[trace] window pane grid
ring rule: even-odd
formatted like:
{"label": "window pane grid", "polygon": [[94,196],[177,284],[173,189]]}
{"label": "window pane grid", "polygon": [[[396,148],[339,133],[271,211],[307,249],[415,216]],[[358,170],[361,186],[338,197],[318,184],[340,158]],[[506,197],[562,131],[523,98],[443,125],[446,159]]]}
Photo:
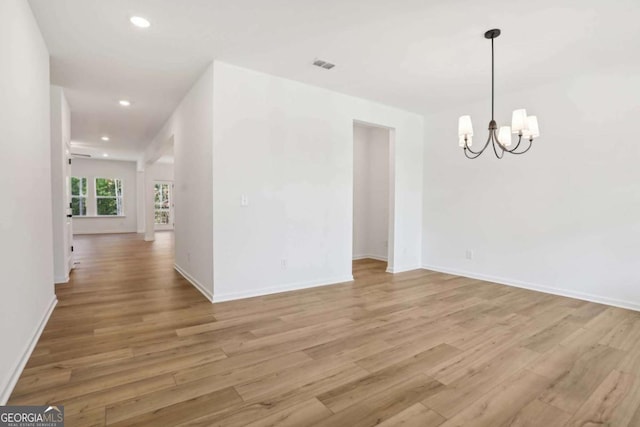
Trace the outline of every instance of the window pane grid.
{"label": "window pane grid", "polygon": [[170,225],[170,183],[158,183],[154,185],[155,225]]}
{"label": "window pane grid", "polygon": [[81,177],[71,177],[71,207],[73,216],[87,216],[87,178]]}
{"label": "window pane grid", "polygon": [[95,183],[96,210],[98,216],[119,216],[123,215],[123,200],[122,181],[119,179],[96,178]]}

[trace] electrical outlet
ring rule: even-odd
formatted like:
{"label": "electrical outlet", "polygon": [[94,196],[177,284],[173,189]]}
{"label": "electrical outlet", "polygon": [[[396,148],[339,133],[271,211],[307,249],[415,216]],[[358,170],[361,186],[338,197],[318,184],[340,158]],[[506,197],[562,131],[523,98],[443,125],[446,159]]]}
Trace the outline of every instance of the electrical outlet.
{"label": "electrical outlet", "polygon": [[288,269],[287,268],[287,259],[282,259],[281,262],[281,268],[284,270]]}
{"label": "electrical outlet", "polygon": [[468,260],[472,260],[474,255],[472,250],[467,249],[465,253],[465,258]]}
{"label": "electrical outlet", "polygon": [[242,195],[241,198],[241,206],[244,207],[248,206],[249,205],[249,201],[248,196],[244,195]]}

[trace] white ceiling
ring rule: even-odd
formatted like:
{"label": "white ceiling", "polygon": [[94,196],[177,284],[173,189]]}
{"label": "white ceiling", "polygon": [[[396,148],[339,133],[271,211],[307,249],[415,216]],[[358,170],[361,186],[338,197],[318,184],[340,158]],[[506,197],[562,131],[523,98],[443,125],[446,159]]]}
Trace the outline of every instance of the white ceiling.
{"label": "white ceiling", "polygon": [[[136,159],[210,60],[216,59],[419,112],[430,112],[447,105],[466,103],[488,95],[490,88],[490,43],[481,36],[487,28],[501,27],[503,34],[496,41],[496,92],[508,91],[574,75],[598,67],[640,64],[640,2],[636,0],[560,0],[501,1],[453,0],[446,1],[408,0],[107,0],[29,0],[51,54],[51,82],[64,87],[72,109],[72,137],[76,151],[97,154],[108,152],[111,158]],[[151,20],[151,28],[144,30],[132,26],[128,19],[135,14]],[[335,69],[328,71],[310,65],[315,57],[336,63]],[[132,106],[124,109],[116,102],[122,98],[131,99]],[[111,138],[109,142],[99,141],[104,133]]]}

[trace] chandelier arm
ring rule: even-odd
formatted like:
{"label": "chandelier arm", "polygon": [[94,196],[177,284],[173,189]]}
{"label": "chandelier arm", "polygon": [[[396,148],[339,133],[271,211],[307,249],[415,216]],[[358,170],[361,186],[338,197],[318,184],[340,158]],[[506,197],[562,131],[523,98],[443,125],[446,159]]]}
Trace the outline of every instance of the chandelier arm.
{"label": "chandelier arm", "polygon": [[473,151],[466,143],[466,140],[465,143],[465,149],[475,155],[479,155],[482,154],[487,147],[491,138],[491,135],[490,135],[485,144],[481,150],[477,152]]}
{"label": "chandelier arm", "polygon": [[[495,156],[499,159],[502,159],[504,155],[504,149],[497,138],[495,134],[495,130],[491,130],[493,131],[490,131],[490,135],[492,135],[493,144],[492,145]],[[502,150],[500,155],[499,156],[498,151],[496,148],[496,143],[500,148]]]}
{"label": "chandelier arm", "polygon": [[504,151],[508,152],[513,154],[517,149],[520,145],[522,140],[522,135],[519,135],[519,138],[517,144],[511,149],[505,149]]}
{"label": "chandelier arm", "polygon": [[523,154],[530,150],[533,144],[533,139],[529,139],[529,144],[527,148],[520,152],[511,152],[511,154],[513,154],[518,155]]}
{"label": "chandelier arm", "polygon": [[498,151],[496,149],[496,144],[495,142],[492,144],[495,156],[499,159],[502,159],[504,155],[504,150],[502,150],[501,154],[498,154]]}
{"label": "chandelier arm", "polygon": [[473,156],[470,156],[468,153],[469,150],[468,149],[464,149],[464,153],[467,158],[471,159],[475,159],[479,157],[482,153],[482,151]]}

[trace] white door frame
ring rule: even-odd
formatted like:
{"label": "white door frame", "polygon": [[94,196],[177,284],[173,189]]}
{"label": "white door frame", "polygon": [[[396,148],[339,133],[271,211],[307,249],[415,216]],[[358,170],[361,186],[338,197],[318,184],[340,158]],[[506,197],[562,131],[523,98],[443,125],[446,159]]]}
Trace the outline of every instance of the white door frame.
{"label": "white door frame", "polygon": [[[387,267],[386,272],[393,274],[395,266],[395,260],[394,256],[396,243],[395,238],[395,175],[395,128],[375,123],[354,119],[352,124],[379,128],[387,130],[389,134],[388,149],[389,172],[388,207],[388,233],[387,256]],[[354,198],[353,187],[353,172],[354,160],[352,156],[352,184],[351,205],[353,210]],[[353,236],[353,211],[351,217],[351,236]],[[352,130],[351,140],[352,148],[351,152],[353,153],[354,135]],[[351,245],[350,255],[353,251],[353,239]]]}
{"label": "white door frame", "polygon": [[67,266],[67,271],[71,271],[74,267],[73,238],[72,215],[71,200],[72,202],[71,189],[71,153],[70,142],[65,142],[65,156],[63,174],[63,178],[65,181],[65,192],[64,196],[66,209],[65,210],[66,215],[65,222],[65,232],[67,236],[66,241],[66,247],[65,249],[66,253],[65,258]]}

